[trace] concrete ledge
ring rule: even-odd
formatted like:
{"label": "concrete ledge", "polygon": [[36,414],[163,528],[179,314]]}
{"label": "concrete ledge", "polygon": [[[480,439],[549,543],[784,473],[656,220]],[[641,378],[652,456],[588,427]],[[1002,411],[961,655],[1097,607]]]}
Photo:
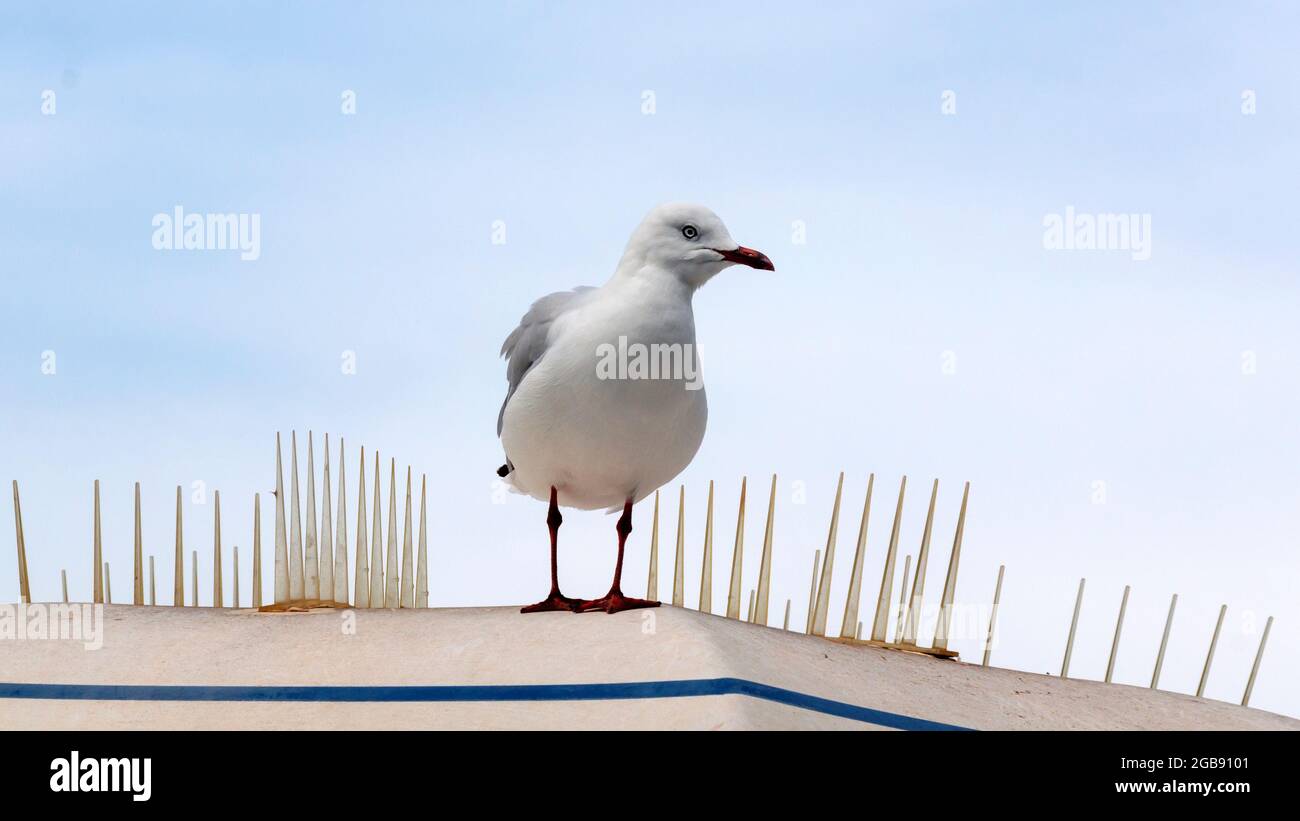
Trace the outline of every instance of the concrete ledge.
{"label": "concrete ledge", "polygon": [[12,729],[287,729],[568,728],[671,729],[911,729],[934,724],[983,729],[1300,729],[1300,722],[1261,711],[1171,693],[994,669],[869,647],[853,646],[669,607],[616,614],[519,614],[515,608],[319,611],[292,613],[114,605],[104,608],[103,647],[91,651],[75,640],[0,640],[0,726]]}

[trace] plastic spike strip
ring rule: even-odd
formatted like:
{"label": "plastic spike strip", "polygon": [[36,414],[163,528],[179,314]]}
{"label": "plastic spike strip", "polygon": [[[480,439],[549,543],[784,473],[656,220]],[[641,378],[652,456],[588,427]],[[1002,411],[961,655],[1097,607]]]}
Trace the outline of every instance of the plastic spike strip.
{"label": "plastic spike strip", "polygon": [[703,550],[699,603],[699,611],[705,613],[712,613],[712,565],[714,486],[714,482],[710,479],[707,501],[705,534]]}
{"label": "plastic spike strip", "polygon": [[816,603],[812,625],[812,635],[825,636],[833,571],[835,543],[837,539],[838,523],[844,478],[842,471],[839,475],[826,547],[817,589]]}
{"label": "plastic spike strip", "polygon": [[777,481],[777,477],[774,473],[772,478],[762,551],[760,561],[760,567],[755,610],[756,621],[764,626],[768,625],[773,539],[774,515]]}
{"label": "plastic spike strip", "polygon": [[869,477],[852,568],[845,610],[839,635],[843,638],[857,637],[856,626],[859,614],[861,593],[861,584],[863,574],[872,496],[874,485],[874,472]]}
{"label": "plastic spike strip", "polygon": [[892,597],[897,550],[906,486],[907,477],[903,476],[901,480],[891,534],[886,554],[885,561],[871,633],[871,640],[885,643],[887,636],[890,601]]}
{"label": "plastic spike strip", "polygon": [[742,484],[738,509],[737,523],[730,580],[728,589],[727,608],[726,614],[727,618],[740,619],[741,597],[741,585],[743,574],[744,528],[747,478],[742,476]]}

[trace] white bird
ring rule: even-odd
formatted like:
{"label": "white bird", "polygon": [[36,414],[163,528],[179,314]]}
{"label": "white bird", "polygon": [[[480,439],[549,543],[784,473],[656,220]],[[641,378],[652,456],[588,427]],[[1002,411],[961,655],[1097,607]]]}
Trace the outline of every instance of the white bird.
{"label": "white bird", "polygon": [[[509,386],[497,424],[508,462],[497,472],[515,490],[549,502],[548,522],[551,544],[551,591],[547,598],[521,612],[562,610],[615,612],[659,603],[623,596],[620,586],[625,540],[631,529],[631,506],[674,478],[691,462],[704,437],[708,406],[699,374],[692,297],[696,290],[723,269],[736,263],[769,271],[775,268],[766,255],[735,243],[722,221],[710,209],[694,204],[670,203],[653,208],[633,233],[612,277],[602,286],[554,293],[537,300],[503,344]],[[589,602],[561,595],[557,575],[557,532],[562,519],[558,505],[587,509],[623,510],[617,525],[618,555],[612,587],[606,596]]]}

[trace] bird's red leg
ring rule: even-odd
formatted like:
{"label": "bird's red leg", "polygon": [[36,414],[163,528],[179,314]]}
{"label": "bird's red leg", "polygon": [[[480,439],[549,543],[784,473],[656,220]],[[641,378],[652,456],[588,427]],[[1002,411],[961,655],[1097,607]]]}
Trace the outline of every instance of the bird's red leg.
{"label": "bird's red leg", "polygon": [[550,492],[550,502],[547,521],[550,534],[551,580],[551,589],[547,598],[540,602],[521,608],[521,613],[528,613],[558,611],[574,611],[584,600],[567,598],[559,591],[558,576],[557,548],[559,527],[562,522],[562,517],[558,508],[556,488],[552,486]]}
{"label": "bird's red leg", "polygon": [[624,511],[617,524],[618,539],[618,553],[614,577],[611,589],[605,597],[583,603],[576,608],[577,612],[588,612],[601,609],[608,614],[638,608],[658,607],[660,602],[628,597],[621,593],[621,577],[626,539],[632,529],[631,518],[632,502],[629,498],[625,503]]}

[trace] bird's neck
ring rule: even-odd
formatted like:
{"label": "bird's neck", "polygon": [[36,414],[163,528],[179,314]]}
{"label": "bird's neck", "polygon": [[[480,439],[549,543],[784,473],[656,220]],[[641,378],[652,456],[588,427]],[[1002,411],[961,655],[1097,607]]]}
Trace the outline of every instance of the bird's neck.
{"label": "bird's neck", "polygon": [[659,301],[679,301],[689,306],[698,285],[690,282],[671,271],[637,261],[631,261],[625,258],[605,286],[614,290],[623,290],[639,293],[643,299],[651,299]]}

